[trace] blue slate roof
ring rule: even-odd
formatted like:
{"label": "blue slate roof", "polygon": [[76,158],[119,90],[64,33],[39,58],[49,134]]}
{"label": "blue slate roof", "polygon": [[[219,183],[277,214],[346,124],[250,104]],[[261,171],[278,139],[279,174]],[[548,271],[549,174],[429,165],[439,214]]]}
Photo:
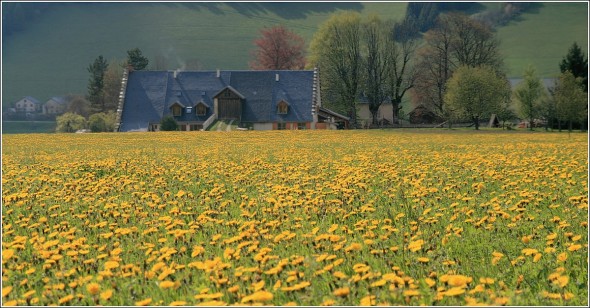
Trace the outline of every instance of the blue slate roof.
{"label": "blue slate roof", "polygon": [[64,105],[68,102],[67,101],[64,97],[60,96],[57,96],[53,97],[49,100],[52,100],[59,104]]}
{"label": "blue slate roof", "polygon": [[[241,122],[309,122],[313,121],[311,112],[313,92],[313,71],[221,71],[218,79],[216,71],[189,71],[177,72],[175,79],[173,71],[133,71],[129,75],[122,114],[120,131],[141,130],[147,130],[149,123],[159,123],[161,118],[172,113],[171,107],[175,102],[187,107],[194,107],[191,113],[183,112],[182,117],[176,117],[176,121],[203,122],[211,116],[213,112],[214,103],[213,99],[219,92],[228,87],[243,97]],[[285,114],[277,114],[277,104],[282,100],[289,102],[289,112]],[[195,106],[200,102],[208,106],[205,116],[197,116]],[[279,81],[274,80],[279,73]]]}
{"label": "blue slate roof", "polygon": [[20,100],[22,100],[26,99],[31,102],[35,104],[39,104],[39,105],[41,104],[40,101],[35,98],[31,96],[25,96],[27,97],[22,97],[24,98]]}

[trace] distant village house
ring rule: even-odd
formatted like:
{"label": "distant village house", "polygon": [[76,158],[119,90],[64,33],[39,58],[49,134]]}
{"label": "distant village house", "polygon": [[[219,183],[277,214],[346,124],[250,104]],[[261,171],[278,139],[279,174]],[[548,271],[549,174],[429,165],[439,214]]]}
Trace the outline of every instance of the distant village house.
{"label": "distant village house", "polygon": [[42,109],[42,113],[48,115],[56,115],[63,114],[65,111],[67,107],[67,100],[63,97],[52,97],[52,98],[47,101],[47,102],[43,104]]}
{"label": "distant village house", "polygon": [[41,107],[41,103],[35,98],[30,96],[26,96],[20,100],[15,103],[15,108],[17,113],[18,112],[34,113],[39,111]]}

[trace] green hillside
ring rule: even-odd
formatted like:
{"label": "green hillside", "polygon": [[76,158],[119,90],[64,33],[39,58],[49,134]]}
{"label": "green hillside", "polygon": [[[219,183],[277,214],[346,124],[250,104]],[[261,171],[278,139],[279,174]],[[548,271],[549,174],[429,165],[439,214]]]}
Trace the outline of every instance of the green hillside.
{"label": "green hillside", "polygon": [[520,77],[528,64],[535,66],[540,76],[547,77],[554,77],[559,74],[559,63],[567,53],[570,46],[575,40],[588,56],[588,3],[543,3],[542,8],[523,14],[518,20],[498,29],[497,33],[502,42],[501,49],[505,57],[505,62],[510,70],[509,75],[513,77]]}
{"label": "green hillside", "polygon": [[[168,69],[179,68],[186,64],[199,63],[202,69],[247,69],[253,40],[261,27],[283,24],[303,36],[308,43],[320,24],[332,14],[342,10],[354,10],[363,14],[376,13],[384,18],[402,19],[407,5],[399,2],[379,3],[234,3],[63,3],[45,11],[22,31],[4,39],[2,48],[3,104],[15,101],[28,94],[44,102],[53,96],[71,93],[85,93],[88,77],[87,66],[99,55],[105,56],[108,60],[125,58],[127,49],[139,47],[151,61],[159,54],[166,58]],[[558,73],[558,63],[574,40],[586,49],[587,43],[587,3],[543,3],[537,10],[522,15],[520,19],[498,30],[511,77],[520,75],[525,65],[531,63],[537,67],[540,74],[545,77],[551,77]]]}
{"label": "green hillside", "polygon": [[342,10],[354,10],[363,14],[376,13],[385,18],[402,19],[405,13],[406,3],[183,3],[142,3],[92,4],[70,3],[48,10],[25,30],[9,38],[3,49],[3,101],[13,102],[28,94],[44,102],[52,96],[70,93],[85,93],[88,77],[87,67],[99,54],[109,59],[125,59],[127,50],[138,46],[150,60],[159,54],[166,56],[170,69],[180,68],[187,63],[199,61],[203,69],[247,69],[253,40],[259,33],[259,29],[283,23],[309,42],[320,24],[332,14]]}

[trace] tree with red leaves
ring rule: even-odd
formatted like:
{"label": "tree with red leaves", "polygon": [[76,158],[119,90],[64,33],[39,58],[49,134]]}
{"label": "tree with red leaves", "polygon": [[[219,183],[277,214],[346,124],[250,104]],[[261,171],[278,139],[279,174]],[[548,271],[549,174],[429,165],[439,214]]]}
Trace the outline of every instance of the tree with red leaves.
{"label": "tree with red leaves", "polygon": [[305,44],[303,38],[292,32],[283,26],[277,26],[260,30],[261,37],[253,41],[257,48],[253,53],[255,60],[250,63],[250,68],[256,70],[300,70],[305,67],[304,46]]}

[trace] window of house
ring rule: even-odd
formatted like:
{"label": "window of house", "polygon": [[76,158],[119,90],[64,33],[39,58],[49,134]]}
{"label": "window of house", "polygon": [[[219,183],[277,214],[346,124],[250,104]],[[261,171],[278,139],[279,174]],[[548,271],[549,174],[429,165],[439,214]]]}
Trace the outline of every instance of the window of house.
{"label": "window of house", "polygon": [[204,116],[206,114],[206,110],[208,108],[203,104],[198,104],[196,107],[196,114],[200,116]]}
{"label": "window of house", "polygon": [[190,126],[190,130],[192,131],[196,131],[201,130],[203,126],[200,124],[191,124]]}
{"label": "window of house", "polygon": [[172,110],[173,116],[181,116],[181,112],[182,108],[180,106],[176,105],[174,106],[173,106]]}
{"label": "window of house", "polygon": [[302,130],[306,129],[306,123],[299,123],[297,124],[297,128],[298,130]]}
{"label": "window of house", "polygon": [[287,114],[288,112],[288,104],[284,101],[280,101],[278,105],[277,106],[277,113],[280,114]]}
{"label": "window of house", "polygon": [[188,114],[192,113],[192,107],[186,107],[186,113]]}
{"label": "window of house", "polygon": [[286,123],[277,123],[277,129],[280,130],[285,130],[286,128]]}
{"label": "window of house", "polygon": [[180,124],[180,131],[186,131],[186,124],[182,124],[181,126]]}

